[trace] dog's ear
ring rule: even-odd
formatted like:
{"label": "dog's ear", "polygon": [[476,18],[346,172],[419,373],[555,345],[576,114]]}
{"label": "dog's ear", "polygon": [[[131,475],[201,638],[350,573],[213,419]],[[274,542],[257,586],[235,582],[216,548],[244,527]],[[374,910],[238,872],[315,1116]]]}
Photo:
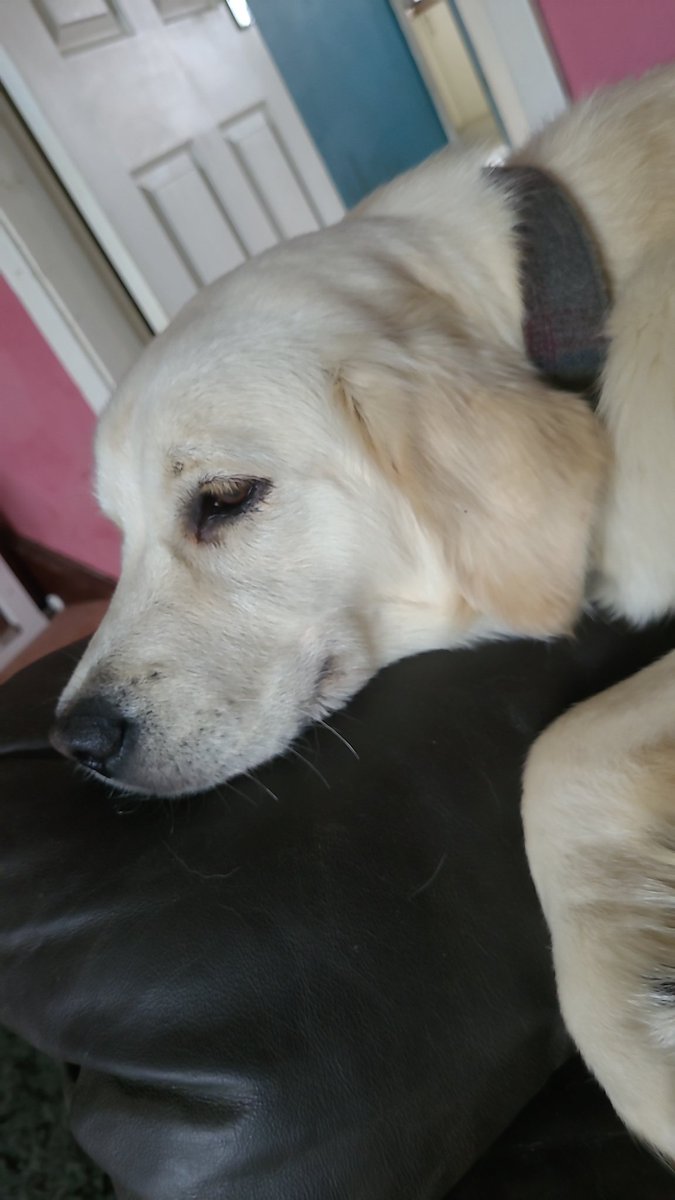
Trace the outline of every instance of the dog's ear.
{"label": "dog's ear", "polygon": [[439,367],[440,356],[402,352],[392,343],[341,369],[336,380],[340,399],[370,453],[386,473],[406,492],[421,521],[439,536],[463,597],[474,610],[515,631],[537,636],[567,632],[578,614],[582,601],[594,512],[603,481],[606,455],[600,426],[583,399],[551,390],[515,363],[504,368],[477,350],[472,357],[463,346]]}

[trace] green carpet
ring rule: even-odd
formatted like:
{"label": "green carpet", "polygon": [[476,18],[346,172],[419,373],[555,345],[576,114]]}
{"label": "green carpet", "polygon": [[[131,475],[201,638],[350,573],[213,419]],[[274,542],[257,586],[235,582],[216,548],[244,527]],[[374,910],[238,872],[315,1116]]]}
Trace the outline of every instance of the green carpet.
{"label": "green carpet", "polygon": [[4,1200],[112,1200],[114,1194],[107,1177],[95,1168],[79,1149],[67,1129],[62,1093],[60,1068],[12,1034],[0,1028],[0,1197]]}

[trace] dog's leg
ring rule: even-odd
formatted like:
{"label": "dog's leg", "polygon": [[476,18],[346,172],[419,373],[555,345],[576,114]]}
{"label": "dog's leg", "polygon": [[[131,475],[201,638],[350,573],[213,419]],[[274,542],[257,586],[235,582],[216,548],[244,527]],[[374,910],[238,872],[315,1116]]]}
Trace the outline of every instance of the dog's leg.
{"label": "dog's leg", "polygon": [[526,769],[523,808],[529,864],[550,929],[560,1003],[566,1023],[581,1052],[629,1128],[675,1162],[675,652],[634,677],[570,711],[543,734],[531,752]]}
{"label": "dog's leg", "polygon": [[611,342],[599,412],[609,432],[614,458],[596,558],[601,574],[599,598],[617,612],[641,623],[675,607],[675,244],[670,241],[653,250],[628,281],[617,301],[610,320]]}

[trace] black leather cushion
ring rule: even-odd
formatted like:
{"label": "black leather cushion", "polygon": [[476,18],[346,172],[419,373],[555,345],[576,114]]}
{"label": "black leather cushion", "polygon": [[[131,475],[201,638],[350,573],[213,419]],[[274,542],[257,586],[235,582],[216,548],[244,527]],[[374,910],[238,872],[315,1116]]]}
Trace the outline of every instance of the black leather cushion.
{"label": "black leather cushion", "polygon": [[673,626],[630,634],[622,627],[588,623],[574,642],[494,644],[469,651],[421,656],[383,672],[328,729],[312,730],[300,747],[311,766],[290,755],[233,786],[182,802],[123,800],[51,755],[44,742],[53,700],[72,665],[72,650],[31,667],[0,691],[2,841],[0,880],[0,1017],[30,1041],[70,1065],[71,1123],[80,1143],[112,1176],[121,1200],[441,1200],[543,1084],[569,1051],[555,1005],[546,934],[525,866],[518,809],[520,769],[533,736],[567,705],[639,668],[675,643]]}

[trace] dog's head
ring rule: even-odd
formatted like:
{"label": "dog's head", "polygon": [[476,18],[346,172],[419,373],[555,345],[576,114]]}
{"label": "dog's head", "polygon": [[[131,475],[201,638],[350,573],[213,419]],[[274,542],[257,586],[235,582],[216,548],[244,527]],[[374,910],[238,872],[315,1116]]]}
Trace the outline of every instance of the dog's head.
{"label": "dog's head", "polygon": [[482,631],[507,630],[546,635],[570,627],[582,594],[592,510],[603,464],[595,424],[581,401],[546,391],[523,366],[517,347],[497,343],[491,330],[470,325],[456,300],[434,294],[409,265],[413,251],[391,258],[396,228],[369,229],[366,220],[283,247],[206,290],[148,350],[102,417],[97,440],[98,493],[103,508],[124,532],[122,575],[109,610],[60,700],[54,744],[112,781],[133,790],[174,795],[215,784],[283,750],[304,725],[343,703],[380,666],[413,651],[452,643]]}

